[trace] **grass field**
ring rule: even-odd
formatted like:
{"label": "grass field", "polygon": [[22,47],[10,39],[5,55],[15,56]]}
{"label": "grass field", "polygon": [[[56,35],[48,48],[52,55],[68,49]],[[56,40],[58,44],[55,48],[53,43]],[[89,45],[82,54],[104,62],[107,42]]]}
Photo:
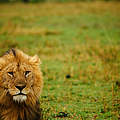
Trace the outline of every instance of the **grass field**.
{"label": "grass field", "polygon": [[12,4],[0,4],[0,54],[1,54],[10,48],[18,48],[31,55],[38,54],[42,61],[42,65],[41,65],[44,77],[44,88],[40,99],[41,103],[41,107],[43,110],[43,120],[120,120],[120,3],[114,2],[96,2],[92,3],[88,2],[78,3],[64,3],[63,4],[57,3],[25,4],[20,3]]}

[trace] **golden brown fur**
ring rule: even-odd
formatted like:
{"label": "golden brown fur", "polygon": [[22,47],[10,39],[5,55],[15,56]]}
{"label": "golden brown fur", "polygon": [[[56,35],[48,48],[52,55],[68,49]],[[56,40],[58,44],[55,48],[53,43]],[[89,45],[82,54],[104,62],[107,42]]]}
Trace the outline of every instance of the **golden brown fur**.
{"label": "golden brown fur", "polygon": [[39,66],[40,61],[38,57],[36,56],[34,56],[32,57],[25,54],[21,51],[17,49],[11,49],[10,51],[6,52],[6,54],[1,57],[0,58],[0,120],[38,120],[42,119],[40,117],[39,99],[40,95],[43,85],[42,76]]}

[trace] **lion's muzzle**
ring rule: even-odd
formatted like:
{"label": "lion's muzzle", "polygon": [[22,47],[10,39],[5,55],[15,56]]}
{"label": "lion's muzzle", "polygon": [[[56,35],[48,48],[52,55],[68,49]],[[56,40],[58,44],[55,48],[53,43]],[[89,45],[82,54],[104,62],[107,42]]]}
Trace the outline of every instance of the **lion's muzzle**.
{"label": "lion's muzzle", "polygon": [[27,98],[26,94],[23,92],[23,89],[27,86],[24,84],[21,84],[14,86],[20,91],[16,93],[18,94],[13,95],[13,100],[19,102],[24,102]]}

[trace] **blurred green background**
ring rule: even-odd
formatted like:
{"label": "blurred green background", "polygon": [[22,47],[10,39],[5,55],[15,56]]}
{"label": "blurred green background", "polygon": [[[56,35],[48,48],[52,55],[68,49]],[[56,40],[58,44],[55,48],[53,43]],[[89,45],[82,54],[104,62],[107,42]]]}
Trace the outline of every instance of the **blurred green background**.
{"label": "blurred green background", "polygon": [[0,2],[27,2],[25,3],[30,2],[35,2],[33,3],[38,2],[77,2],[84,1],[82,2],[89,1],[89,2],[96,1],[120,1],[120,0],[0,0]]}
{"label": "blurred green background", "polygon": [[41,106],[43,110],[43,120],[120,120],[120,3],[116,1],[111,1],[107,2],[103,1],[83,2],[62,2],[59,0],[59,2],[50,2],[53,0],[49,0],[49,2],[40,3],[32,4],[33,3],[26,4],[22,2],[18,2],[7,4],[8,3],[0,4],[0,56],[6,51],[11,48],[17,48],[22,50],[26,53],[30,55],[37,54],[40,58],[42,62],[41,68],[43,73],[44,79],[44,88],[40,98]]}

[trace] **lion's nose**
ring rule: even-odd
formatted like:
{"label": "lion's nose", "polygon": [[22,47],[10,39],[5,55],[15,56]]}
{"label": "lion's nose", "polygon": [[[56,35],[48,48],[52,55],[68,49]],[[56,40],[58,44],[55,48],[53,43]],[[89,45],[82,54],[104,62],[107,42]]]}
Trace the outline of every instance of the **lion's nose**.
{"label": "lion's nose", "polygon": [[27,86],[25,85],[19,85],[15,86],[15,87],[21,91]]}

